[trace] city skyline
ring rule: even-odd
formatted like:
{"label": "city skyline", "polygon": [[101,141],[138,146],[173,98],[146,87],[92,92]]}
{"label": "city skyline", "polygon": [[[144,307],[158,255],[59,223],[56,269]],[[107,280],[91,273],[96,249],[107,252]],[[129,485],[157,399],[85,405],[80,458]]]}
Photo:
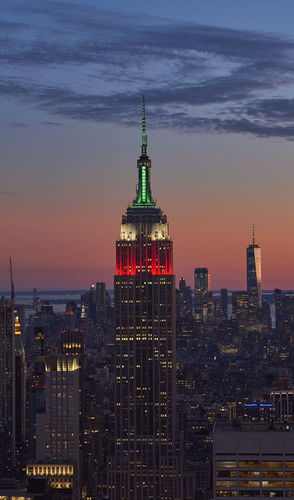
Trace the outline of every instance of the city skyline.
{"label": "city skyline", "polygon": [[[8,257],[13,257],[17,289],[86,289],[94,280],[103,280],[112,288],[114,252],[112,243],[117,237],[116,214],[122,212],[125,198],[131,203],[133,187],[129,181],[135,168],[133,160],[139,135],[141,92],[146,96],[151,156],[156,159],[153,166],[153,192],[172,222],[172,237],[175,242],[174,262],[177,281],[182,275],[191,286],[195,267],[208,267],[212,279],[212,288],[246,289],[246,248],[250,240],[250,226],[255,221],[258,240],[263,250],[263,289],[293,289],[294,273],[290,265],[294,242],[288,235],[292,220],[293,146],[292,114],[293,106],[293,29],[289,20],[294,7],[288,0],[278,9],[273,2],[246,2],[246,8],[221,0],[219,11],[198,2],[188,2],[186,10],[170,4],[167,17],[165,1],[159,8],[153,4],[140,6],[129,0],[122,11],[115,0],[101,3],[101,10],[90,1],[82,3],[77,1],[53,3],[24,0],[3,3],[3,50],[0,54],[3,70],[0,87],[2,171],[0,206],[5,216],[1,222],[1,231],[5,236],[0,257],[0,278],[3,290],[9,288]],[[123,58],[116,37],[123,39]],[[189,236],[189,245],[180,244]]]}

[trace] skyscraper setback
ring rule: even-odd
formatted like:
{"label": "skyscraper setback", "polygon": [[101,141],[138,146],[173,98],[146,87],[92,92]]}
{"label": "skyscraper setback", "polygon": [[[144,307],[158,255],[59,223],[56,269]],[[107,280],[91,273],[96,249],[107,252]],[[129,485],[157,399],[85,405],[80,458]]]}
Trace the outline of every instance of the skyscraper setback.
{"label": "skyscraper setback", "polygon": [[116,275],[114,280],[115,294],[116,325],[115,438],[115,455],[113,465],[112,498],[126,500],[151,498],[156,499],[177,499],[175,464],[175,401],[176,383],[175,374],[175,279],[173,275],[172,242],[169,233],[167,218],[156,205],[152,197],[150,173],[151,161],[147,153],[147,142],[145,116],[145,104],[143,99],[142,138],[141,154],[137,162],[138,172],[137,197],[122,218],[120,238],[116,244]]}

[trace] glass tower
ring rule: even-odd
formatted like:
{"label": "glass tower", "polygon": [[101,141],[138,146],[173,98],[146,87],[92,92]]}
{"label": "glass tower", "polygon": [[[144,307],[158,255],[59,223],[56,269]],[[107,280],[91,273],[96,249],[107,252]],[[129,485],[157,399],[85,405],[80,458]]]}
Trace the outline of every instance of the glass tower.
{"label": "glass tower", "polygon": [[115,450],[112,468],[112,485],[109,496],[113,499],[129,500],[154,499],[178,499],[175,460],[175,412],[176,374],[175,351],[175,279],[173,274],[172,245],[166,216],[156,205],[152,197],[150,175],[151,161],[147,153],[147,142],[145,118],[145,105],[143,96],[142,141],[141,154],[137,162],[138,172],[138,181],[136,198],[122,218],[120,237],[116,244],[116,274],[114,279],[116,327],[115,414]]}
{"label": "glass tower", "polygon": [[252,243],[247,248],[247,281],[248,303],[249,314],[255,313],[258,309],[262,307],[262,300],[261,277],[261,249],[255,242],[255,235],[254,224],[253,227]]}

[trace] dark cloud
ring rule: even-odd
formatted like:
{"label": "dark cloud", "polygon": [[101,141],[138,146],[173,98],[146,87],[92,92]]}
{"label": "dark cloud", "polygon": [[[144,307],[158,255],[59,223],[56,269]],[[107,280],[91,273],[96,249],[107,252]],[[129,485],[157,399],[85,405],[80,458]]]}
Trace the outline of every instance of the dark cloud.
{"label": "dark cloud", "polygon": [[248,133],[256,136],[290,138],[294,137],[293,128],[294,100],[272,97],[276,92],[282,93],[285,86],[294,83],[294,41],[278,35],[175,22],[147,17],[143,20],[134,15],[103,11],[94,6],[71,4],[64,2],[30,0],[23,3],[22,8],[23,20],[18,24],[14,18],[1,22],[0,49],[0,59],[3,71],[0,83],[0,95],[36,104],[43,110],[50,114],[74,119],[122,123],[132,125],[138,122],[138,104],[143,89],[147,97],[149,123],[155,127],[169,127],[196,132],[225,132]]}
{"label": "dark cloud", "polygon": [[16,128],[24,128],[28,126],[28,124],[23,122],[13,122],[5,121],[1,121],[0,123],[1,123],[9,127]]}

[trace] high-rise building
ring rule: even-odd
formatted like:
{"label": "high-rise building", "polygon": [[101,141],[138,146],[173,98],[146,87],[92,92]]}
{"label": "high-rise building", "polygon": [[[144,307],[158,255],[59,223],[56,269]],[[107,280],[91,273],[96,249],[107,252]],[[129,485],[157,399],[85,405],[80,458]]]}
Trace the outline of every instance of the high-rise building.
{"label": "high-rise building", "polygon": [[114,280],[116,325],[115,416],[115,448],[112,485],[109,496],[113,499],[129,500],[154,499],[175,499],[179,497],[176,488],[177,479],[175,460],[176,452],[175,433],[176,425],[175,404],[176,378],[175,347],[175,279],[173,274],[172,241],[169,235],[167,219],[152,197],[150,176],[151,161],[147,153],[147,140],[145,122],[145,105],[143,100],[142,138],[141,154],[137,162],[138,173],[137,197],[122,218],[120,237],[116,244],[116,275]]}
{"label": "high-rise building", "polygon": [[[79,413],[79,429],[80,463],[84,464],[85,459],[84,446],[85,414],[84,379],[84,331],[76,328],[71,330],[61,330],[62,355],[70,357],[76,357],[79,361],[79,402],[80,406]],[[81,466],[80,469],[80,478],[81,482],[87,479],[87,475],[85,472],[85,467]]]}
{"label": "high-rise building", "polygon": [[275,421],[282,423],[289,423],[294,424],[294,389],[287,390],[283,390],[275,390],[270,393],[270,397],[273,402],[275,410]]}
{"label": "high-rise building", "polygon": [[223,319],[227,319],[228,317],[228,290],[224,288],[223,287],[220,291],[220,314]]}
{"label": "high-rise building", "polygon": [[187,315],[192,315],[193,304],[192,297],[192,292],[191,287],[186,285],[186,282],[184,278],[180,278],[179,284],[179,288],[177,298],[177,315],[180,317],[189,316]]}
{"label": "high-rise building", "polygon": [[92,284],[90,288],[90,291],[83,295],[82,295],[81,299],[84,318],[86,316],[92,319],[94,323],[102,326],[106,324],[107,318],[108,310],[110,306],[111,302],[110,296],[106,289],[105,282],[97,282],[96,285]]}
{"label": "high-rise building", "polygon": [[0,476],[11,476],[14,470],[15,460],[15,367],[14,360],[15,346],[14,323],[14,305],[13,300],[9,300],[2,298],[0,300],[0,431],[0,448],[1,452],[0,461]]}
{"label": "high-rise building", "polygon": [[261,273],[261,249],[255,242],[255,235],[254,224],[253,227],[252,243],[247,248],[246,255],[247,253],[247,281],[248,303],[248,307],[249,315],[256,313],[258,309],[261,309],[262,305]]}
{"label": "high-rise building", "polygon": [[290,426],[272,425],[268,423],[254,423],[244,424],[238,427],[227,424],[216,423],[213,436],[214,448],[214,499],[227,497],[244,498],[293,498],[294,494],[294,454],[293,450],[294,442],[294,431]]}
{"label": "high-rise building", "polygon": [[293,291],[286,291],[282,292],[280,289],[275,289],[275,301],[276,323],[276,330],[280,338],[280,342],[290,341],[290,343],[293,343],[294,335],[293,336],[294,326],[294,295]]}
{"label": "high-rise building", "polygon": [[45,459],[61,461],[59,460],[68,461],[78,460],[79,456],[79,361],[77,357],[58,356],[45,358],[46,385],[45,390],[46,421],[45,442]]}
{"label": "high-rise building", "polygon": [[14,391],[15,403],[15,463],[17,471],[20,472],[24,465],[24,458],[26,430],[26,373],[25,354],[22,337],[21,327],[18,316],[15,316],[14,335],[15,333],[15,351],[14,355],[15,373],[15,387]]}
{"label": "high-rise building", "polygon": [[244,291],[232,291],[232,319],[235,323],[239,331],[240,330],[245,330],[247,326],[248,322],[248,293]]}
{"label": "high-rise building", "polygon": [[207,268],[196,268],[194,271],[194,279],[195,301],[195,320],[201,320],[206,319],[207,315],[208,300],[209,284],[209,276]]}
{"label": "high-rise building", "polygon": [[35,327],[34,330],[32,346],[32,358],[31,381],[31,385],[29,397],[30,402],[29,409],[29,457],[33,459],[44,454],[42,450],[44,447],[45,425],[45,363],[44,358],[45,352],[44,329],[41,327]]}

